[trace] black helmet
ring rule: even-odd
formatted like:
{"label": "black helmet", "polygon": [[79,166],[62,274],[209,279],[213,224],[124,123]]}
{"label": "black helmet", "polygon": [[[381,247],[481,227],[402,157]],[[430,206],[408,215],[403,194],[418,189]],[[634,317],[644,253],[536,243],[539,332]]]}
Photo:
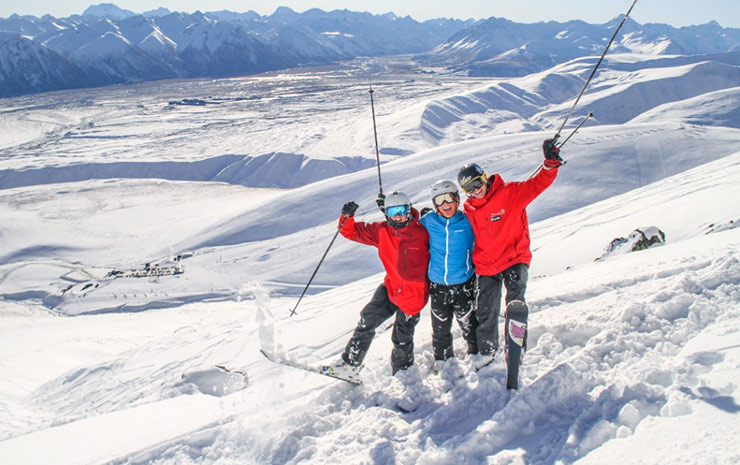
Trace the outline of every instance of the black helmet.
{"label": "black helmet", "polygon": [[458,174],[458,182],[463,190],[467,193],[471,192],[487,182],[487,177],[485,171],[476,163],[465,164]]}

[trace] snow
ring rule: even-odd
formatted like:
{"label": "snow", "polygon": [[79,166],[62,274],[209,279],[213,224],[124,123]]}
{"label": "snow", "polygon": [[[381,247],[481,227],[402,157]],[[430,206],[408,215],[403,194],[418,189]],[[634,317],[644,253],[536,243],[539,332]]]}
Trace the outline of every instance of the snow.
{"label": "snow", "polygon": [[666,121],[667,118],[678,119],[687,123],[703,125],[707,123],[717,125],[735,127],[740,118],[738,114],[740,107],[737,102],[740,93],[737,88],[731,88],[705,94],[677,102],[660,105],[634,118],[631,122]]}
{"label": "snow", "polygon": [[[311,364],[336,361],[383,274],[374,249],[337,238],[294,316],[289,315],[335,232],[338,214],[344,201],[357,200],[361,219],[375,221],[376,167],[318,177],[304,185],[276,188],[287,164],[265,170],[273,188],[228,184],[199,172],[187,179],[161,179],[153,164],[196,162],[225,155],[306,154],[306,162],[350,155],[375,158],[365,76],[340,78],[322,73],[207,81],[175,81],[8,99],[1,121],[0,181],[26,180],[22,185],[2,184],[0,204],[0,464],[292,464],[305,463],[506,464],[739,463],[740,421],[740,234],[737,200],[740,189],[740,142],[736,84],[677,95],[660,86],[680,78],[682,90],[706,75],[691,71],[705,65],[680,63],[662,68],[623,57],[624,70],[605,75],[587,102],[624,100],[617,124],[587,123],[562,150],[567,162],[554,184],[528,208],[534,256],[527,295],[530,311],[528,347],[518,393],[505,390],[503,358],[477,373],[464,353],[459,329],[454,331],[457,356],[434,376],[429,310],[424,308],[415,339],[416,365],[397,376],[390,375],[390,330],[379,331],[368,354],[359,387],[270,362],[259,349]],[[506,83],[471,79],[383,77],[374,86],[381,149],[387,149],[382,168],[384,190],[406,190],[417,207],[429,206],[429,187],[438,179],[453,178],[461,165],[472,160],[512,181],[526,179],[541,161],[540,145],[567,111],[571,76],[586,66],[581,61]],[[663,230],[666,243],[644,250],[603,255],[610,242],[639,228]],[[520,88],[543,103],[535,113],[511,102],[510,135],[497,130],[496,98]],[[424,108],[443,107],[460,118],[435,121],[436,137],[422,138]],[[225,98],[221,104],[163,110],[172,98]],[[649,85],[656,90],[651,106],[626,89]],[[113,270],[148,274],[140,278],[110,276]],[[255,101],[227,100],[239,94],[260,96]],[[152,273],[181,266],[183,273]],[[78,177],[59,177],[72,168]]]}

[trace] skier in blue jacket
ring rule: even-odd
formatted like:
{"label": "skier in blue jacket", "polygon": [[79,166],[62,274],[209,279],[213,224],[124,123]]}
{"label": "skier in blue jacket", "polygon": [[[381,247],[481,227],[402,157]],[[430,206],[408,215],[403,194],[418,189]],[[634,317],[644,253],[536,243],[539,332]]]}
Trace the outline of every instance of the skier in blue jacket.
{"label": "skier in blue jacket", "polygon": [[468,354],[478,354],[478,348],[476,336],[477,320],[473,309],[475,276],[472,260],[472,255],[474,244],[474,235],[471,224],[465,215],[459,209],[459,193],[454,182],[444,180],[434,184],[431,191],[434,211],[422,216],[420,221],[430,235],[430,260],[427,274],[430,281],[430,290],[434,356],[436,361],[444,361],[454,356],[451,330],[453,314],[461,329],[462,334],[467,343]]}

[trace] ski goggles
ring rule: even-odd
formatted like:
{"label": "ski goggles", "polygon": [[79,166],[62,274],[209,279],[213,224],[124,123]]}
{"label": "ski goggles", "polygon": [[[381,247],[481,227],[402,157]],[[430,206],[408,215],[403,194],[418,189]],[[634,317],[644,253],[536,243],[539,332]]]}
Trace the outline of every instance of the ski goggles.
{"label": "ski goggles", "polygon": [[400,205],[396,206],[386,207],[386,215],[389,217],[393,217],[399,215],[403,216],[408,215],[410,210],[408,205]]}
{"label": "ski goggles", "polygon": [[446,203],[450,203],[451,204],[459,201],[459,195],[456,193],[445,193],[436,196],[432,199],[435,206],[441,206]]}
{"label": "ski goggles", "polygon": [[469,194],[483,186],[487,181],[485,173],[478,177],[473,179],[461,186],[465,192]]}

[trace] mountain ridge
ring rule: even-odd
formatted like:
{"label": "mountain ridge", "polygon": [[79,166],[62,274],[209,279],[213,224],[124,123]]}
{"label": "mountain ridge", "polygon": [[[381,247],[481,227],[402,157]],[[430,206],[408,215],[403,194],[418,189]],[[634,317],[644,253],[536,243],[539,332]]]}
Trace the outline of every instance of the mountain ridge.
{"label": "mountain ridge", "polygon": [[[419,22],[408,16],[399,17],[392,13],[380,15],[346,10],[324,11],[315,7],[300,14],[284,6],[264,17],[253,11],[237,13],[227,11],[183,13],[160,8],[139,14],[106,3],[90,6],[83,14],[61,18],[12,15],[0,20],[0,31],[31,39],[39,46],[59,55],[87,76],[76,84],[62,78],[39,78],[37,70],[60,58],[51,54],[27,54],[28,60],[2,65],[0,76],[9,74],[8,66],[14,66],[23,80],[40,82],[31,88],[8,78],[0,80],[0,97],[52,90],[139,82],[169,78],[230,77],[312,65],[325,65],[364,56],[410,54],[428,72],[477,76],[515,77],[537,72],[578,57],[599,54],[618,17],[604,24],[590,24],[582,21],[522,23],[494,17],[479,21],[441,18]],[[723,28],[715,21],[702,25],[678,28],[654,23],[642,25],[629,18],[622,33],[613,46],[613,51],[660,55],[719,53],[740,50],[740,29]],[[119,35],[123,44],[100,40],[107,32]],[[10,62],[8,56],[0,58],[0,63]]]}

